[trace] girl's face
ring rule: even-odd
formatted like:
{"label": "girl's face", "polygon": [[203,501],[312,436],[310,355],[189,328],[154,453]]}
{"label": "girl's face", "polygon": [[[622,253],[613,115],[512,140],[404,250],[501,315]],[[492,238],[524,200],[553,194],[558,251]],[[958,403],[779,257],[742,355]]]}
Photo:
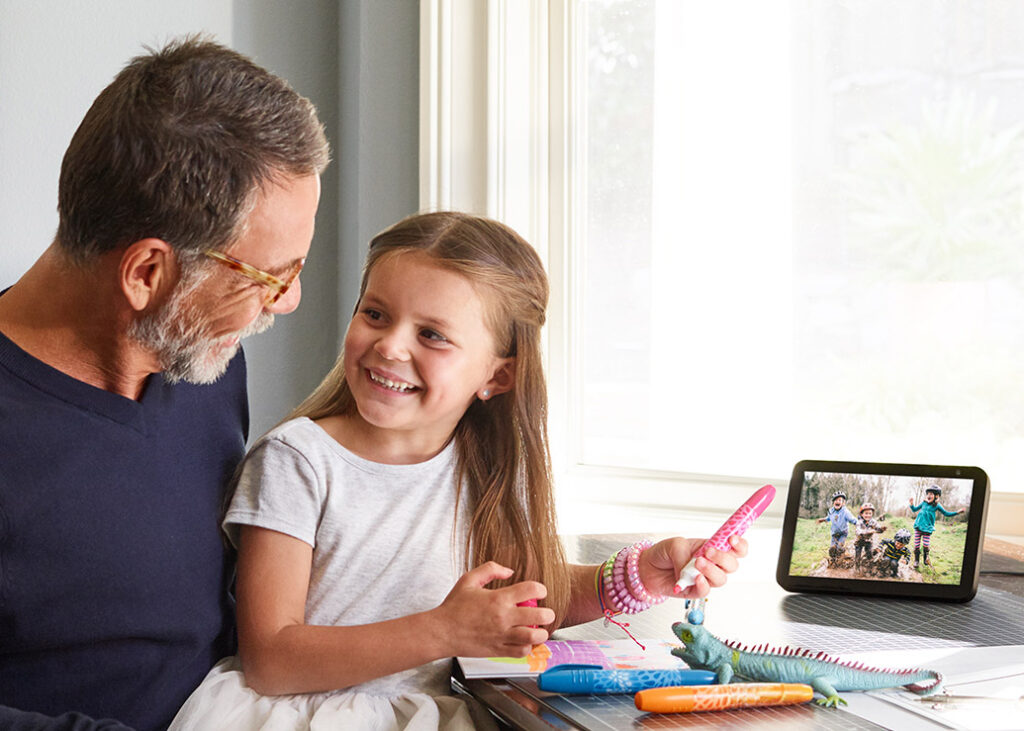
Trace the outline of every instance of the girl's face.
{"label": "girl's face", "polygon": [[930,503],[934,503],[937,498],[936,494],[932,492],[928,492],[925,497],[926,501]]}
{"label": "girl's face", "polygon": [[862,512],[861,516],[867,520],[871,520],[873,517],[873,510],[869,509],[867,509]]}
{"label": "girl's face", "polygon": [[369,272],[366,289],[347,331],[344,348],[345,375],[358,408],[360,436],[380,446],[379,459],[394,458],[395,450],[427,457],[443,449],[468,406],[477,398],[485,399],[510,389],[514,378],[512,359],[498,357],[486,317],[485,304],[467,278],[438,266],[429,256],[420,252],[406,252],[379,260]]}

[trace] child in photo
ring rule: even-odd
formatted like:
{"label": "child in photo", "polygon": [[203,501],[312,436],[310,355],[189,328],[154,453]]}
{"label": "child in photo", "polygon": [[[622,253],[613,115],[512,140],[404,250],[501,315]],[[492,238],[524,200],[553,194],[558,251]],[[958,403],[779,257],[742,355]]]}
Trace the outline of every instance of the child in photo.
{"label": "child in photo", "polygon": [[884,539],[880,542],[883,550],[881,560],[885,568],[893,578],[898,575],[899,563],[905,558],[909,563],[910,555],[909,550],[907,546],[910,540],[910,532],[906,529],[898,529],[892,540]]}
{"label": "child in photo", "polygon": [[943,507],[938,501],[941,494],[941,488],[937,485],[930,485],[926,490],[925,499],[916,505],[912,497],[909,502],[910,509],[917,514],[914,524],[914,569],[919,570],[922,548],[925,565],[932,566],[929,557],[931,535],[935,531],[936,513],[940,512],[949,518],[964,512],[964,510],[950,511]]}
{"label": "child in photo", "polygon": [[885,531],[887,527],[874,518],[875,509],[872,503],[863,503],[859,510],[859,515],[855,529],[856,534],[855,547],[855,565],[859,567],[862,563],[862,553],[864,563],[868,563],[872,560],[874,545],[874,535]]}
{"label": "child in photo", "polygon": [[[567,565],[556,529],[546,426],[547,400],[540,339],[548,297],[547,278],[536,252],[509,228],[491,219],[441,211],[407,218],[375,237],[370,245],[357,306],[334,369],[289,419],[256,442],[245,460],[223,526],[238,551],[237,600],[239,655],[218,663],[180,711],[171,729],[462,729],[494,727],[488,715],[450,693],[449,676],[452,656],[525,656],[559,627],[646,608],[672,594],[678,575],[703,540],[676,538],[625,547],[601,566]],[[746,541],[733,537],[729,551],[710,550],[696,565],[703,576],[679,597],[695,598],[724,583],[746,551]]]}
{"label": "child in photo", "polygon": [[829,565],[837,565],[839,558],[845,553],[845,542],[848,536],[848,524],[856,524],[857,520],[845,505],[847,495],[841,491],[835,491],[831,498],[832,505],[828,510],[827,515],[816,522],[830,522],[831,540],[829,551]]}

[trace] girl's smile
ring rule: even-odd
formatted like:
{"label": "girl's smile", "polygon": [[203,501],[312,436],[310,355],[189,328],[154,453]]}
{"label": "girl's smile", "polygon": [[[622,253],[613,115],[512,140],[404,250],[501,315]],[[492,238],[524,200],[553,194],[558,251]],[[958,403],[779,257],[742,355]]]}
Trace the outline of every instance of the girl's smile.
{"label": "girl's smile", "polygon": [[372,369],[366,369],[366,373],[371,381],[377,386],[382,389],[400,394],[408,394],[421,389],[416,386],[400,379],[383,373],[377,372]]}

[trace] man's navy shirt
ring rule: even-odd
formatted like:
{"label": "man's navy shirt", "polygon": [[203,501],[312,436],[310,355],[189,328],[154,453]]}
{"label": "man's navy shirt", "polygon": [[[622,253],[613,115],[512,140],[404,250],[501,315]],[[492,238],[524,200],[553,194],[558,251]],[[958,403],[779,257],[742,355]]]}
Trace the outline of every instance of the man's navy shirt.
{"label": "man's navy shirt", "polygon": [[248,427],[245,361],[239,352],[222,378],[212,385],[167,384],[159,373],[149,377],[140,401],[134,401],[78,381],[28,355],[0,333],[0,705],[55,716],[71,711],[97,718],[112,718],[137,729],[162,729],[216,661],[232,651],[233,615],[227,591],[231,570],[218,525],[224,488],[242,455]]}

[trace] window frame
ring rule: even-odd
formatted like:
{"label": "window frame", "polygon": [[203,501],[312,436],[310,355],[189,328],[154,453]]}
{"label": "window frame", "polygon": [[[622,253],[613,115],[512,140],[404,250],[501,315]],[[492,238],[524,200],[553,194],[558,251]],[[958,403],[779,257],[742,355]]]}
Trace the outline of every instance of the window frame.
{"label": "window frame", "polygon": [[[630,507],[670,513],[674,511],[717,513],[733,510],[756,487],[769,481],[785,492],[790,475],[751,477],[648,470],[587,464],[582,461],[580,393],[569,376],[580,371],[581,353],[579,338],[580,287],[576,277],[583,243],[574,222],[581,220],[572,206],[584,197],[579,180],[564,173],[584,161],[582,135],[573,135],[574,112],[584,103],[568,49],[581,40],[580,0],[420,0],[420,209],[454,208],[494,217],[514,227],[536,247],[547,267],[551,285],[545,348],[549,393],[549,429],[560,516],[577,513],[582,506]],[[1024,535],[1024,494],[995,491],[990,498],[988,532],[994,535]],[[766,514],[780,521],[785,501],[776,499]]]}

